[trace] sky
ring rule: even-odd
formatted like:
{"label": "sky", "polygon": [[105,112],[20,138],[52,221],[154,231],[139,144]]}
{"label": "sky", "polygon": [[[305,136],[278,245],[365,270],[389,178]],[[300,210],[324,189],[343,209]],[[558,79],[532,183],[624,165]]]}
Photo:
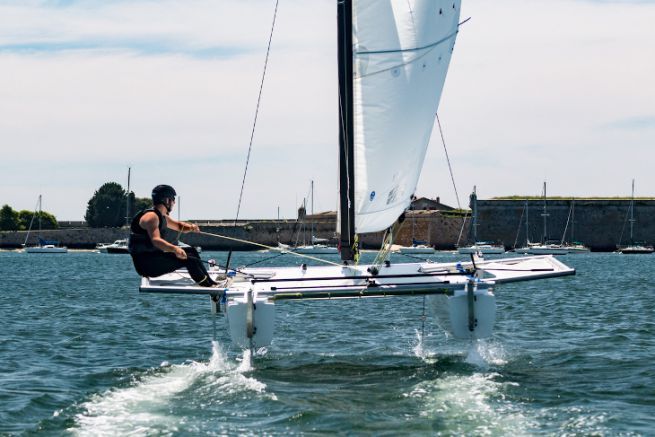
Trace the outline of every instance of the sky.
{"label": "sky", "polygon": [[[18,210],[34,208],[39,194],[43,194],[43,208],[63,220],[82,220],[88,200],[103,183],[113,181],[126,187],[128,167],[132,168],[131,189],[140,197],[148,197],[152,187],[163,182],[174,186],[181,198],[181,219],[229,219],[236,214],[274,8],[276,0],[0,0],[0,202]],[[655,0],[462,0],[462,19],[472,17],[460,30],[439,109],[440,118],[459,197],[455,194],[438,129],[434,130],[416,194],[466,206],[468,194],[475,184],[480,199],[506,195],[538,195],[547,180],[549,196],[628,196],[633,177],[638,197],[655,195]],[[240,218],[276,218],[293,218],[314,179],[314,211],[337,209],[337,125],[336,0],[280,0],[240,213]]]}

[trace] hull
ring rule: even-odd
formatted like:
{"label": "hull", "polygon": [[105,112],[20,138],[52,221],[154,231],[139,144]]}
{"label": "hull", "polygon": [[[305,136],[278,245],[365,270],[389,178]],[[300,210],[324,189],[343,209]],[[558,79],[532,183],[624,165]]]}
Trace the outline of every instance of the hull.
{"label": "hull", "polygon": [[414,247],[402,247],[398,249],[398,253],[405,254],[433,254],[436,252],[434,248],[430,247],[425,247],[418,246]]}
{"label": "hull", "polygon": [[[479,339],[491,336],[495,319],[495,298],[493,289],[497,284],[571,275],[576,272],[551,256],[476,261],[475,267],[472,262],[446,263],[388,263],[381,265],[351,265],[307,266],[241,269],[237,272],[231,271],[222,288],[202,287],[195,285],[184,269],[155,278],[142,278],[140,291],[151,293],[200,294],[212,296],[212,308],[216,310],[223,296],[225,303],[230,334],[234,343],[244,348],[266,346],[272,341],[274,328],[274,307],[279,302],[301,300],[328,300],[338,302],[342,299],[409,297],[430,296],[432,311],[456,339]],[[209,272],[213,277],[223,272],[213,267]]]}
{"label": "hull", "polygon": [[129,251],[127,247],[106,247],[104,250],[105,253],[112,254],[129,254]]}
{"label": "hull", "polygon": [[304,254],[338,254],[338,250],[336,247],[322,246],[302,246],[294,249],[293,252]]}
{"label": "hull", "polygon": [[559,246],[553,246],[547,245],[543,246],[539,245],[537,246],[531,246],[531,247],[515,249],[516,254],[517,253],[535,255],[563,255],[569,253],[565,247]]}
{"label": "hull", "polygon": [[582,246],[566,246],[566,248],[569,254],[589,253],[590,253],[590,249],[586,247]]}
{"label": "hull", "polygon": [[626,246],[628,247],[619,248],[619,252],[623,254],[650,254],[654,252],[655,252],[654,248],[650,246]]}
{"label": "hull", "polygon": [[65,247],[29,247],[24,250],[28,253],[52,254],[58,254],[67,253],[68,249]]}
{"label": "hull", "polygon": [[462,247],[458,248],[458,253],[463,254],[467,254],[482,253],[483,255],[490,254],[504,254],[505,252],[504,247],[498,246],[468,246],[466,247]]}

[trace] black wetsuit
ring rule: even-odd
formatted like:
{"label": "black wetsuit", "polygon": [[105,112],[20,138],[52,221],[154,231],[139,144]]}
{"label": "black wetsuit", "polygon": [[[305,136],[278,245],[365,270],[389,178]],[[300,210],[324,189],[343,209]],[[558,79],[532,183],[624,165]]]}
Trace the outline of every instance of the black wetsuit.
{"label": "black wetsuit", "polygon": [[166,253],[154,246],[146,230],[138,224],[144,213],[153,212],[159,217],[159,231],[163,238],[167,228],[166,217],[156,209],[148,209],[140,212],[134,217],[131,223],[128,247],[136,270],[139,275],[147,277],[155,277],[172,272],[185,266],[193,280],[201,286],[210,286],[215,284],[208,274],[196,249],[191,247],[182,248],[187,254],[187,260],[182,260],[176,257],[174,253]]}

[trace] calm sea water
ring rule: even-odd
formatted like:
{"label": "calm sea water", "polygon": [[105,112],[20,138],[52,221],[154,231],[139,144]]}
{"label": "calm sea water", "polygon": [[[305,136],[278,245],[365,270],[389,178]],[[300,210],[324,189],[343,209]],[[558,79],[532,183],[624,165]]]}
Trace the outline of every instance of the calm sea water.
{"label": "calm sea water", "polygon": [[[403,432],[419,435],[652,435],[655,429],[655,286],[649,275],[655,270],[655,257],[611,254],[569,255],[560,259],[578,269],[578,276],[497,287],[498,319],[493,339],[472,344],[451,340],[429,319],[421,340],[422,298],[397,298],[348,301],[278,303],[275,343],[255,357],[252,367],[230,343],[223,317],[212,317],[208,298],[138,294],[138,279],[127,256],[90,253],[43,255],[1,252],[0,265],[0,434],[78,434],[82,435],[301,434],[330,433],[396,435]],[[237,253],[237,266],[264,259],[268,254]],[[439,253],[433,260],[454,260],[456,255]],[[274,262],[293,265],[297,260],[284,256]],[[223,261],[225,253],[202,254]]]}

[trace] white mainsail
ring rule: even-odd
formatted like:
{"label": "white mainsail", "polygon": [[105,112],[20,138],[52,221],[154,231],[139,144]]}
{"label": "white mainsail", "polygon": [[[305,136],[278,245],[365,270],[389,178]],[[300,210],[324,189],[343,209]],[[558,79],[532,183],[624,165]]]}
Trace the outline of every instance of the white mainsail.
{"label": "white mainsail", "polygon": [[354,126],[355,203],[355,229],[357,233],[375,232],[391,226],[408,206],[415,191],[425,156],[458,28],[460,0],[355,0],[353,4]]}

